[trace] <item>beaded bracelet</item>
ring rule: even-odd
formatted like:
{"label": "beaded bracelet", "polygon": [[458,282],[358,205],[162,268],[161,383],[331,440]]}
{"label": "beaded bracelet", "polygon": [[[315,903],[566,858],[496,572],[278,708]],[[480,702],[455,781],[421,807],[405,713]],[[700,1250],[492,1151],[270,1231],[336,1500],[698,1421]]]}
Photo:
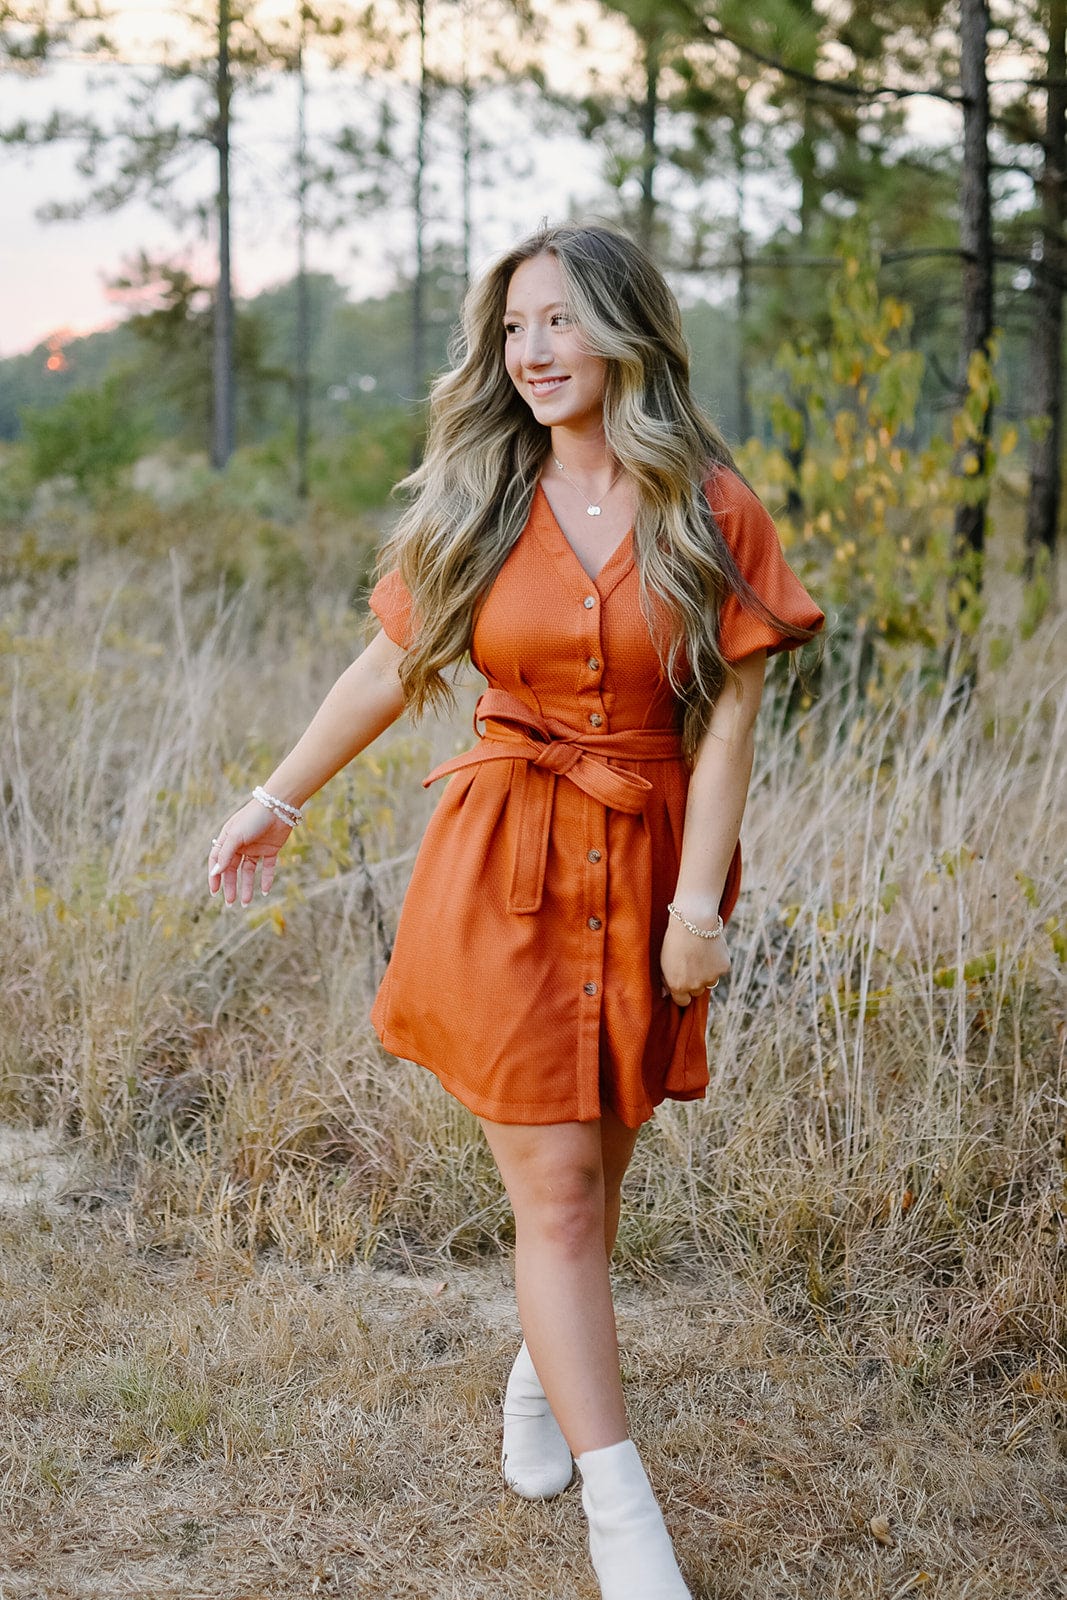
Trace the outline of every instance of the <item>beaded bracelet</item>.
{"label": "beaded bracelet", "polygon": [[724,924],[721,914],[717,918],[717,926],[712,929],[702,928],[689,921],[672,901],[667,907],[669,914],[685,926],[689,932],[701,938],[712,939],[719,937],[724,932]]}
{"label": "beaded bracelet", "polygon": [[270,794],[259,785],[253,791],[253,799],[270,811],[279,819],[291,827],[298,825],[303,819],[302,810]]}

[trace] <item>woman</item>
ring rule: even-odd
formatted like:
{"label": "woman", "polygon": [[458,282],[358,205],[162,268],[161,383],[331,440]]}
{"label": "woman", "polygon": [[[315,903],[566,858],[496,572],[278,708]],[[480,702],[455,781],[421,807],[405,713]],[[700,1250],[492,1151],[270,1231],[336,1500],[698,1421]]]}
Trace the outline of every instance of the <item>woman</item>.
{"label": "woman", "polygon": [[250,903],[257,864],[267,893],[280,849],[303,802],[407,708],[417,715],[449,695],[444,671],[468,652],[490,685],[477,704],[478,743],[425,780],[451,774],[420,850],[372,1020],[388,1050],[426,1066],[479,1118],[516,1214],[516,1295],[525,1338],[505,1389],[503,1471],[510,1486],[532,1499],[561,1493],[579,1465],[592,1559],[605,1600],[673,1600],[690,1594],[627,1426],[608,1267],[618,1223],[620,1188],[640,1127],[664,1098],[697,1099],[705,1092],[707,996],[730,966],[723,928],[739,893],[741,827],[766,656],[809,639],[824,617],[786,565],[773,525],[691,396],[677,302],[642,250],[613,228],[569,224],[540,231],[504,256],[468,295],[459,364],[435,385],[426,460],[406,482],[412,500],[388,545],[370,604],[383,628],[334,686],[295,749],[222,829],[210,861],[211,890]]}

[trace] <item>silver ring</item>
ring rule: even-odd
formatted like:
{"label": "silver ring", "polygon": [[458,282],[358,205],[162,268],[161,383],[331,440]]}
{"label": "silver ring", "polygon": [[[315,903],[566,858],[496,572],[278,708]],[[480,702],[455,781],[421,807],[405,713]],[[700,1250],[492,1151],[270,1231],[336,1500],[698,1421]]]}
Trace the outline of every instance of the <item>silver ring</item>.
{"label": "silver ring", "polygon": [[217,847],[221,841],[218,838],[213,838],[211,842],[212,846]]}

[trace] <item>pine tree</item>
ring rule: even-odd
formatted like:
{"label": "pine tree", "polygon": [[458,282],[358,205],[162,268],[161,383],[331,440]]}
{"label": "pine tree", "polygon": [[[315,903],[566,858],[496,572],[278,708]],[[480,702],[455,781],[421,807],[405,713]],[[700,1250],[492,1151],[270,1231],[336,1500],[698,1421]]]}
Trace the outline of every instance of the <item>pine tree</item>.
{"label": "pine tree", "polygon": [[[223,469],[235,446],[236,412],[233,292],[231,262],[232,211],[231,174],[235,106],[246,96],[263,90],[272,77],[289,66],[288,43],[269,19],[263,0],[210,0],[185,8],[184,19],[191,44],[181,56],[162,52],[158,62],[131,67],[106,33],[87,40],[85,10],[80,0],[67,0],[54,25],[56,40],[76,39],[101,75],[107,67],[124,68],[123,97],[119,111],[106,123],[79,113],[61,112],[38,124],[23,122],[2,129],[0,140],[34,147],[65,139],[81,145],[78,167],[89,186],[77,200],[43,206],[41,216],[65,219],[115,210],[138,197],[164,212],[174,225],[212,230],[217,254],[217,274],[213,297],[211,462]],[[198,152],[210,152],[215,172],[212,197],[184,204],[175,201],[175,178]],[[198,91],[192,111],[169,114],[175,91],[180,94],[192,83]],[[320,11],[306,4],[301,11],[305,33],[318,25]],[[323,24],[323,32],[334,34],[337,25],[332,14]],[[94,11],[93,20],[108,23],[108,13]]]}

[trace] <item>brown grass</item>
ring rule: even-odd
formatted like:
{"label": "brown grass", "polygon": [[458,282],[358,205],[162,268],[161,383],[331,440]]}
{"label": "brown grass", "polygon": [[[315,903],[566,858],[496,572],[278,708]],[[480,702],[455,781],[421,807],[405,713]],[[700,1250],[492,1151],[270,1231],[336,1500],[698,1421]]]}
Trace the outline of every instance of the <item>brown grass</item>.
{"label": "brown grass", "polygon": [[[216,594],[187,562],[79,545],[68,562],[48,558],[48,541],[74,538],[66,526],[44,531],[9,572],[0,623],[4,766],[0,834],[0,1110],[11,1126],[0,1236],[3,1284],[0,1596],[441,1596],[583,1600],[594,1595],[575,1494],[532,1508],[500,1492],[497,1403],[517,1334],[509,1283],[510,1217],[473,1121],[422,1071],[382,1056],[366,1023],[369,1001],[431,796],[417,778],[466,739],[466,714],[422,730],[398,727],[320,797],[270,899],[244,915],[207,902],[203,874],[213,826],[283,749],[360,640],[333,549],[298,606],[273,569]],[[881,696],[844,680],[798,721],[770,694],[744,837],[748,872],[710,1035],[713,1087],[705,1104],[667,1107],[638,1144],[617,1258],[621,1332],[634,1422],[698,1600],[942,1596],[957,1600],[1067,1594],[1067,1209],[1064,1064],[1067,939],[1067,642],[1055,616],[960,708],[909,669]],[[1014,597],[998,578],[997,623]],[[20,1203],[36,1165],[43,1192]]]}
{"label": "brown grass", "polygon": [[[8,1216],[3,1231],[4,1462],[0,1478],[0,1592],[10,1596],[342,1596],[595,1599],[576,1490],[549,1506],[529,1506],[502,1491],[497,1464],[499,1393],[516,1340],[506,1264],[444,1269],[441,1279],[354,1267],[330,1273],[231,1252],[170,1258],[130,1242],[118,1211],[85,1197]],[[947,1316],[939,1348],[926,1329],[922,1357],[776,1314],[755,1288],[720,1270],[698,1281],[620,1286],[620,1332],[636,1433],[655,1478],[696,1600],[749,1596],[891,1596],[909,1591],[987,1600],[1061,1593],[1067,1389],[1045,1363],[962,1375],[947,1350],[967,1319]]]}

